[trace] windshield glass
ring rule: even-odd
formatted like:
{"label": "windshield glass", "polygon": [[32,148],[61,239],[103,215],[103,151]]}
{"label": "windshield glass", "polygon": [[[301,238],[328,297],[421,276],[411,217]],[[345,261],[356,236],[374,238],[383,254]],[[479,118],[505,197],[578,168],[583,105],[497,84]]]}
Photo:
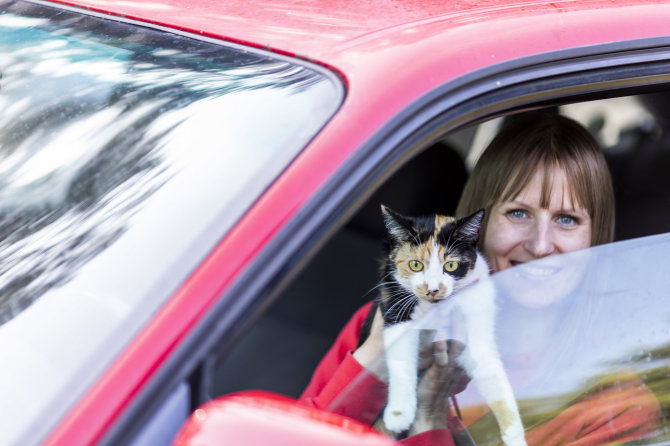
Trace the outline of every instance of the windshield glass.
{"label": "windshield glass", "polygon": [[342,88],[333,74],[239,47],[221,45],[151,29],[23,2],[0,1],[0,358],[0,413],[19,413],[0,422],[3,438],[22,445],[21,434],[48,431],[50,421],[68,407],[243,213],[327,121],[342,101]]}
{"label": "windshield glass", "polygon": [[[666,301],[670,285],[669,266],[670,235],[666,234],[595,247],[567,254],[554,256],[505,270],[435,306],[413,326],[433,340],[450,340],[452,349],[457,366],[442,378],[457,395],[448,402],[454,419],[448,422],[452,433],[480,445],[501,444],[501,426],[510,427],[513,412],[520,414],[527,443],[531,445],[588,444],[669,444],[670,438],[670,309]],[[342,396],[342,400],[362,394],[369,385],[366,376],[360,376]],[[507,410],[501,410],[508,396],[511,401]],[[420,392],[423,372],[418,372]],[[412,328],[401,336],[411,336]]]}

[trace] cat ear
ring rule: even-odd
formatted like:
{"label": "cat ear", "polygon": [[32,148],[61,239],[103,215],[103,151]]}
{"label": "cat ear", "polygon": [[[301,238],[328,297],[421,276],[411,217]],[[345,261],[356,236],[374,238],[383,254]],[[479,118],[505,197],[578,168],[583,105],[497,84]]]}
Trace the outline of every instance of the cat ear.
{"label": "cat ear", "polygon": [[479,237],[479,232],[485,213],[484,209],[481,209],[468,216],[464,217],[457,220],[454,234],[460,239],[466,240],[474,244],[478,243]]}
{"label": "cat ear", "polygon": [[412,237],[411,231],[412,225],[411,221],[407,218],[389,208],[382,204],[381,209],[386,227],[391,238],[397,242],[404,242],[411,239]]}

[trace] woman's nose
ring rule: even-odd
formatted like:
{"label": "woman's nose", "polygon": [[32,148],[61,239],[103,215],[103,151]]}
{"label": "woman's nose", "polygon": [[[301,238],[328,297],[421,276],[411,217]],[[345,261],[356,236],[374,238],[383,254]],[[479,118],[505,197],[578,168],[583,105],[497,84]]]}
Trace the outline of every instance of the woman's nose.
{"label": "woman's nose", "polygon": [[539,221],[530,230],[525,245],[526,249],[536,258],[544,257],[556,253],[557,249],[553,239],[552,231],[549,222],[545,222]]}

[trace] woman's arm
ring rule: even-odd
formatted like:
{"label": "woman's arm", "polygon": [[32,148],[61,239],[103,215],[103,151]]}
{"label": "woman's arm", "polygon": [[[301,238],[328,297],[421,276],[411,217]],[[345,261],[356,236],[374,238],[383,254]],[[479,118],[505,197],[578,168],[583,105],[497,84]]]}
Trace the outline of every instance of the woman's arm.
{"label": "woman's arm", "polygon": [[[364,348],[365,343],[357,350],[358,339],[362,325],[371,307],[371,301],[356,312],[342,330],[333,345],[318,365],[309,384],[300,398],[318,408],[350,417],[371,425],[378,416],[386,402],[387,384],[369,371],[357,360],[356,355],[362,358],[359,360],[366,364],[372,364],[375,360],[373,351],[374,343],[370,343]],[[355,353],[362,349],[362,355]],[[382,357],[380,352],[376,358]]]}

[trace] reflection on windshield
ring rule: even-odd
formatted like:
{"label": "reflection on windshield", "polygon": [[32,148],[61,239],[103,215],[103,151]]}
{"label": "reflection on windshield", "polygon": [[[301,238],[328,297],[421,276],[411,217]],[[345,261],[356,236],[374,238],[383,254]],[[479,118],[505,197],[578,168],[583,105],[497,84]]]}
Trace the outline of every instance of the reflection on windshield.
{"label": "reflection on windshield", "polygon": [[0,413],[14,413],[0,420],[3,440],[10,444],[30,444],[46,433],[210,251],[233,224],[318,131],[340,104],[342,89],[331,74],[260,53],[28,3],[0,0],[0,359]]}
{"label": "reflection on windshield", "polygon": [[[670,234],[605,245],[537,261],[506,270],[491,277],[496,293],[495,342],[521,414],[527,443],[533,445],[588,444],[670,444],[670,306],[666,303],[670,283],[669,266]],[[478,445],[500,444],[501,439],[497,422],[481,390],[471,381],[451,404],[454,416],[459,414],[470,438]],[[446,338],[461,341],[466,347],[471,340],[463,324],[468,317],[447,302],[443,302],[417,324],[417,328],[435,330]],[[454,298],[468,298],[485,291],[488,286],[485,282],[464,291]],[[365,383],[365,376],[351,383],[351,391],[360,393]]]}
{"label": "reflection on windshield", "polygon": [[[249,104],[278,109],[287,96],[323,82],[313,71],[243,52],[218,49],[191,41],[185,49],[158,46],[147,36],[124,42],[99,30],[92,34],[90,19],[69,17],[69,27],[60,27],[47,19],[28,16],[36,8],[24,5],[11,8],[24,15],[7,13],[0,16],[0,193],[0,324],[10,319],[53,286],[66,282],[80,266],[101,252],[125,230],[129,220],[147,198],[194,157],[200,144],[214,151],[225,147],[247,152],[249,164],[254,156],[268,158],[270,148],[286,141],[293,130],[280,128],[280,122],[270,124],[263,135],[225,133],[232,113],[258,120]],[[235,164],[231,154],[220,158],[222,175]],[[208,133],[186,135],[185,128],[190,126],[192,131]],[[187,146],[173,143],[181,134]],[[196,129],[190,120],[205,120]],[[222,98],[235,96],[222,105]],[[238,185],[242,178],[230,178]],[[244,141],[233,141],[239,135]]]}

